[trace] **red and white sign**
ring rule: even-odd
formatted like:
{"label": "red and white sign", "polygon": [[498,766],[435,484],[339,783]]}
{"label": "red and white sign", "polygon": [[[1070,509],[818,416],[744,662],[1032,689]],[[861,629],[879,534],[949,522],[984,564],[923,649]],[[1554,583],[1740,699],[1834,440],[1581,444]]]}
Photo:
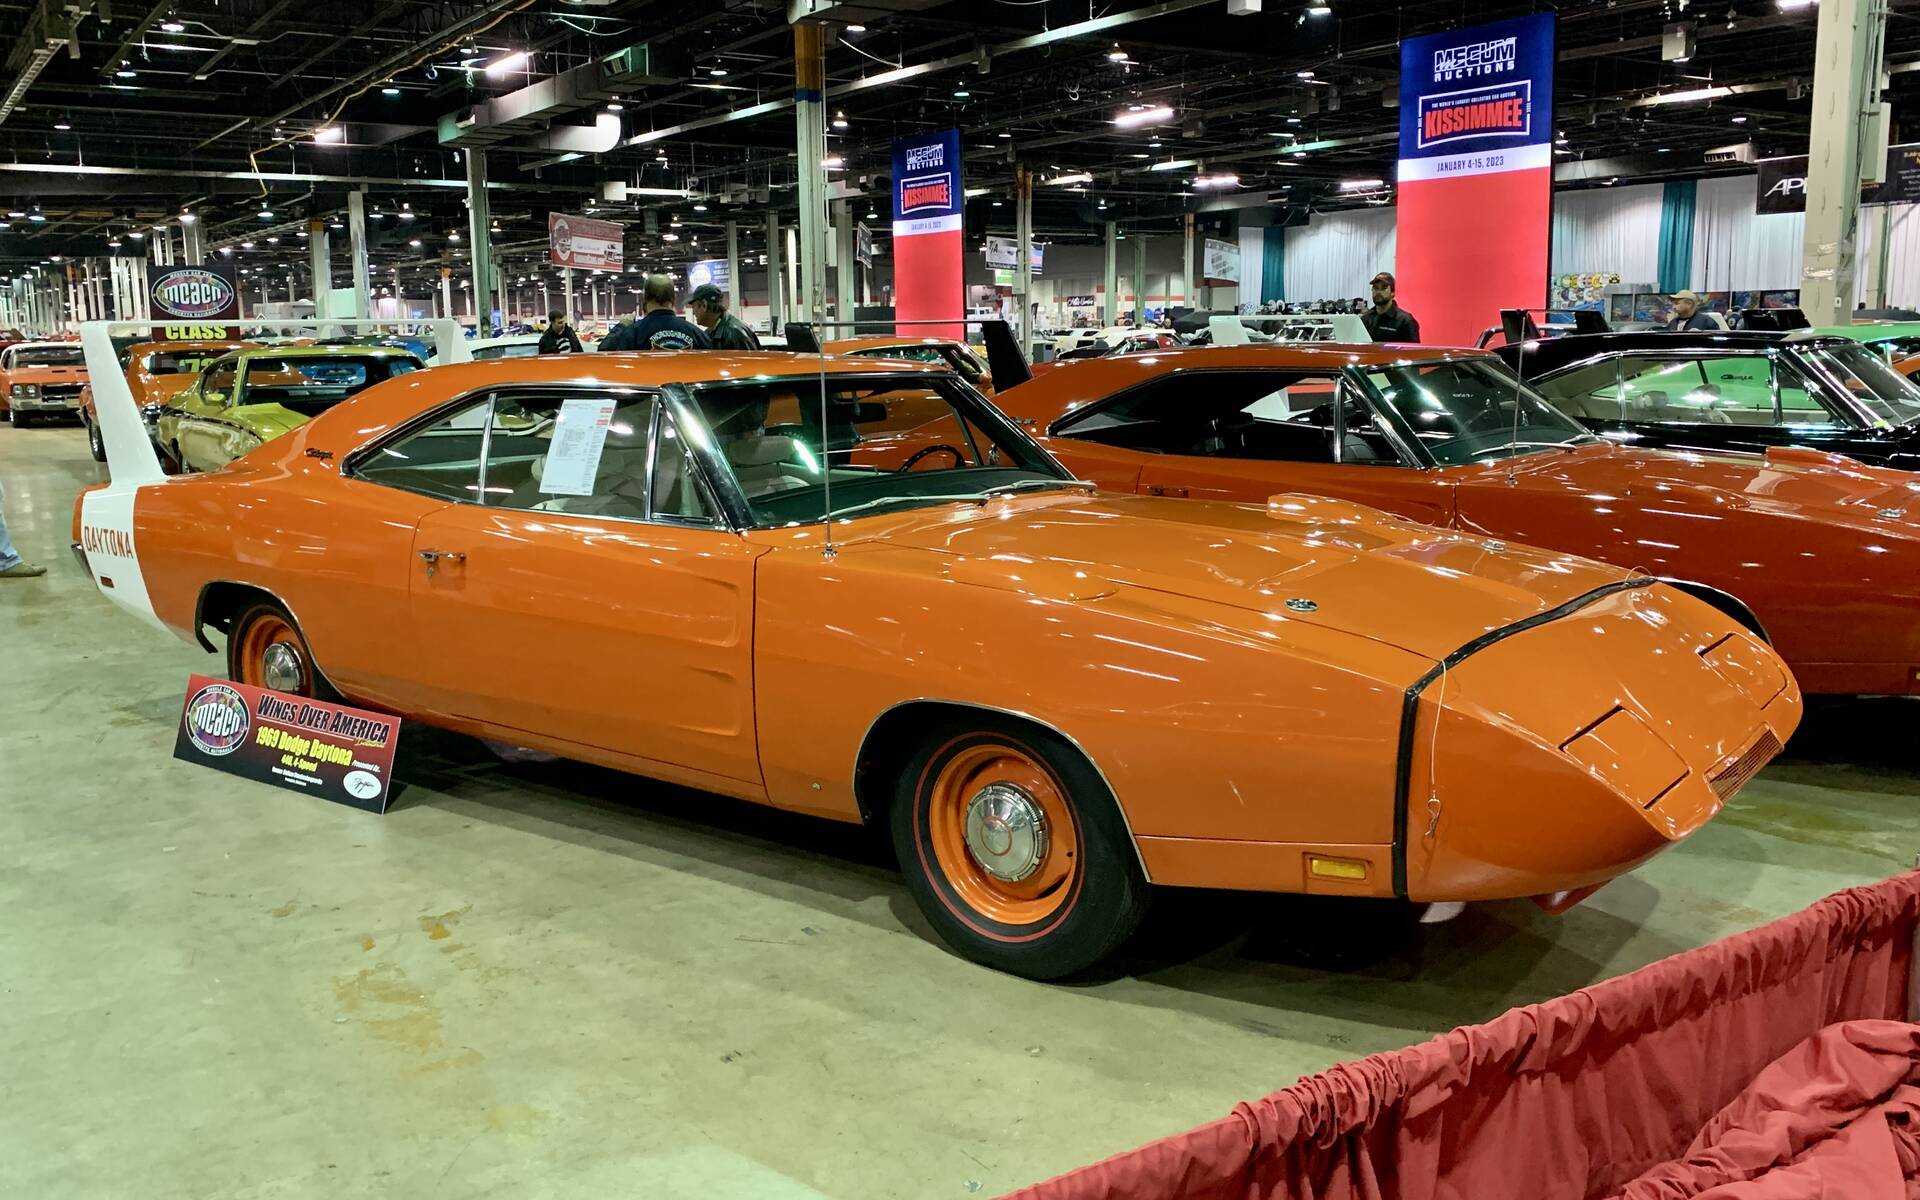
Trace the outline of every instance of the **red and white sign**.
{"label": "red and white sign", "polygon": [[549,213],[550,261],[557,266],[610,271],[623,271],[624,228],[621,224],[567,214]]}

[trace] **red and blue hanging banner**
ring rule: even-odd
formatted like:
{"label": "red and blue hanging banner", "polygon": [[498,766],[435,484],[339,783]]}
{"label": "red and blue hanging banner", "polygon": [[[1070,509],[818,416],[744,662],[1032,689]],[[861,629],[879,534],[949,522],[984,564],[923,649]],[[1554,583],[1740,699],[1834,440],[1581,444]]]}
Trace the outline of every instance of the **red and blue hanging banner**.
{"label": "red and blue hanging banner", "polygon": [[896,320],[955,320],[951,327],[905,327],[900,331],[959,338],[965,336],[964,239],[964,200],[959,132],[951,130],[895,140],[892,148],[893,170],[892,201]]}
{"label": "red and blue hanging banner", "polygon": [[1546,12],[1403,41],[1401,49],[1400,132],[1395,265],[1355,264],[1361,271],[1394,270],[1399,304],[1419,320],[1425,342],[1471,346],[1482,330],[1498,322],[1501,308],[1533,308],[1545,305],[1549,281],[1553,124],[1554,15]]}

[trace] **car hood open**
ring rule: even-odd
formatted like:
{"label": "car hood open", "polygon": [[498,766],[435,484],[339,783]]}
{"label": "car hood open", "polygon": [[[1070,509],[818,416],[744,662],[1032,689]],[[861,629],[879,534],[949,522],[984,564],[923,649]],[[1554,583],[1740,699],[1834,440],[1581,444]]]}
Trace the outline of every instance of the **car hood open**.
{"label": "car hood open", "polygon": [[1150,590],[1367,637],[1436,660],[1485,633],[1528,619],[1628,577],[1626,572],[1588,560],[1449,532],[1404,521],[1359,505],[1311,496],[1278,496],[1265,507],[1146,497],[1101,495],[1000,500],[981,508],[946,508],[887,525],[884,543],[951,556],[945,572],[954,580],[1064,600],[1092,600],[1124,587]]}

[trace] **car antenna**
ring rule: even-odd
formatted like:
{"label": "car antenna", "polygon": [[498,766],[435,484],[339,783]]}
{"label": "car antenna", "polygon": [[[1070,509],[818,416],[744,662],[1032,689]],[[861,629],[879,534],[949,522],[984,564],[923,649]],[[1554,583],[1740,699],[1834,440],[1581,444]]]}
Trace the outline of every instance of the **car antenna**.
{"label": "car antenna", "polygon": [[[823,557],[830,560],[838,556],[833,540],[831,492],[831,431],[829,420],[824,347],[818,347],[816,360],[819,367],[821,450],[820,460],[823,486],[823,501],[825,508]],[[823,300],[817,284],[814,298],[814,313],[824,312]]]}
{"label": "car antenna", "polygon": [[1514,373],[1515,378],[1513,432],[1508,455],[1507,483],[1509,487],[1516,486],[1516,462],[1519,437],[1522,394],[1524,387],[1524,359],[1529,347],[1538,345],[1532,338],[1520,342]]}

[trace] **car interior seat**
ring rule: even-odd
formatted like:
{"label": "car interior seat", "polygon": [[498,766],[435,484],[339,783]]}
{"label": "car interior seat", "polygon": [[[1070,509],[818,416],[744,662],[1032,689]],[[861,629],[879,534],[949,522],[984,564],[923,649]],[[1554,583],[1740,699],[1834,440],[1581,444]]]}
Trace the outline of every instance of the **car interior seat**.
{"label": "car interior seat", "polygon": [[776,434],[750,434],[725,443],[724,452],[744,493],[751,498],[814,485],[818,480],[801,464],[800,443],[795,437]]}

